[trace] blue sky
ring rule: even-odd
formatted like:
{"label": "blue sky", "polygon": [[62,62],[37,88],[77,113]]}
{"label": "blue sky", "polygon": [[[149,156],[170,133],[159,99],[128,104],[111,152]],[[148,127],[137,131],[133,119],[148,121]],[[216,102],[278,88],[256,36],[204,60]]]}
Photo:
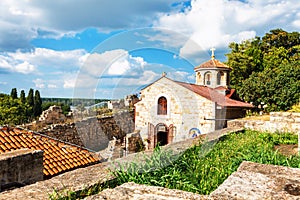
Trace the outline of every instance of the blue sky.
{"label": "blue sky", "polygon": [[125,94],[137,93],[140,88],[159,78],[163,72],[167,72],[167,76],[173,79],[189,82],[194,82],[193,67],[211,58],[209,48],[216,47],[216,58],[222,61],[226,61],[225,54],[229,52],[228,45],[232,42],[238,42],[258,36],[262,36],[271,29],[281,28],[287,31],[300,31],[300,0],[270,0],[266,1],[254,0],[241,1],[237,0],[195,0],[191,1],[169,0],[109,0],[78,0],[72,1],[28,0],[0,0],[0,92],[9,94],[12,88],[17,88],[20,93],[23,88],[27,94],[29,88],[38,89],[43,97],[60,97],[109,98],[122,98]]}

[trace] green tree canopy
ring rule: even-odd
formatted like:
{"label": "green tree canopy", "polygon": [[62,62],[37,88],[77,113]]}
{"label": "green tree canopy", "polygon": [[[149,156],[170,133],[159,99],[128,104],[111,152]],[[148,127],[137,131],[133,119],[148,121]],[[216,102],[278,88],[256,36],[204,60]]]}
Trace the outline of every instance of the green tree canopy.
{"label": "green tree canopy", "polygon": [[10,125],[18,125],[29,122],[28,118],[27,117],[27,112],[29,108],[27,104],[23,104],[20,99],[12,99],[10,96],[6,95],[1,95],[0,100],[0,124],[3,125],[9,124]]}
{"label": "green tree canopy", "polygon": [[232,67],[231,78],[231,86],[236,89],[241,98],[258,106],[262,103],[267,104],[266,111],[271,111],[286,110],[290,109],[293,104],[299,102],[299,83],[299,77],[300,39],[300,32],[295,32],[289,33],[281,29],[272,30],[261,38],[257,37],[251,40],[247,40],[240,43],[232,43],[228,46],[232,51],[226,55],[228,59],[227,64]]}

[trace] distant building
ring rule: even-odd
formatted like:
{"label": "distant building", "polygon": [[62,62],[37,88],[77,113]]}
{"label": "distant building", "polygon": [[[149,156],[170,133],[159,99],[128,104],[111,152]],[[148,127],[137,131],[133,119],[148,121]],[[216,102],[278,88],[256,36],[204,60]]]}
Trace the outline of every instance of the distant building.
{"label": "distant building", "polygon": [[124,99],[112,100],[107,102],[107,105],[108,109],[122,109],[126,108],[133,107],[135,103],[139,101],[138,97],[135,95],[127,95]]}
{"label": "distant building", "polygon": [[206,62],[194,68],[196,75],[196,83],[194,84],[176,81],[166,77],[165,73],[157,80],[141,90],[140,97],[140,101],[135,104],[135,129],[140,132],[142,139],[148,142],[148,148],[153,148],[159,143],[162,145],[191,138],[201,134],[208,133],[226,127],[227,120],[242,117],[244,116],[246,110],[252,108],[252,105],[239,100],[234,90],[229,88],[230,74],[231,68],[214,58],[214,54],[212,52],[212,58]]}

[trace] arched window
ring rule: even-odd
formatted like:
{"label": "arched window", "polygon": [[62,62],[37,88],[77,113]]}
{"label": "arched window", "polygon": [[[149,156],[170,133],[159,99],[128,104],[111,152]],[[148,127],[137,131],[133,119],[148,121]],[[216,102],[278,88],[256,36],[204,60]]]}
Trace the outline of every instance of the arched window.
{"label": "arched window", "polygon": [[220,71],[222,72],[218,72],[217,77],[217,85],[221,85],[221,82],[224,82],[224,72]]}
{"label": "arched window", "polygon": [[209,72],[208,71],[205,75],[205,85],[210,85],[211,83],[211,73]]}
{"label": "arched window", "polygon": [[158,100],[157,113],[159,115],[167,115],[167,100],[166,98],[162,96],[162,98],[161,96]]}
{"label": "arched window", "polygon": [[199,83],[197,84],[201,83],[201,73],[199,72],[197,72],[196,79],[196,83]]}

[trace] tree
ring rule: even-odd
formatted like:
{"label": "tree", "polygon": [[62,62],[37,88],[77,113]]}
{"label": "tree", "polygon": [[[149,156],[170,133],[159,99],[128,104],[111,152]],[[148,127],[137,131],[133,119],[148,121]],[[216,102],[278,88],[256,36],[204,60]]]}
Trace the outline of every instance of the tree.
{"label": "tree", "polygon": [[26,102],[25,91],[23,90],[21,90],[20,96],[20,100],[24,105]]}
{"label": "tree", "polygon": [[236,89],[241,98],[252,103],[257,107],[262,103],[267,104],[266,111],[288,110],[292,104],[299,102],[299,95],[300,91],[298,86],[299,80],[300,36],[300,32],[295,32],[289,33],[281,29],[274,29],[261,38],[257,37],[251,40],[247,40],[240,43],[232,43],[228,46],[232,51],[226,55],[228,59],[227,64],[232,67],[231,78],[231,86]]}
{"label": "tree", "polygon": [[37,90],[36,89],[34,99],[33,114],[35,117],[39,116],[42,112],[42,101],[40,96],[40,92]]}
{"label": "tree", "polygon": [[12,99],[17,99],[18,97],[17,93],[17,89],[15,88],[14,87],[11,91],[11,95]]}
{"label": "tree", "polygon": [[28,93],[27,100],[28,105],[32,107],[33,107],[34,103],[34,91],[31,87]]}
{"label": "tree", "polygon": [[258,107],[262,103],[266,105],[265,111],[269,112],[274,111],[289,110],[294,104],[299,103],[300,97],[300,61],[296,61],[289,64],[283,64],[276,68],[268,68],[262,72],[254,73],[246,80],[245,80],[241,89],[241,96],[243,96],[244,100],[253,102],[254,105]]}
{"label": "tree", "polygon": [[15,125],[19,125],[25,123],[26,123],[29,121],[27,117],[27,112],[29,108],[28,104],[24,104],[19,100],[21,99],[12,99],[10,96],[6,95],[1,95],[0,98],[0,125],[6,125],[4,124]]}
{"label": "tree", "polygon": [[33,113],[34,99],[34,95],[33,97],[34,91],[31,87],[28,93],[28,97],[27,95],[26,101],[29,107],[27,111],[27,117],[30,119],[32,119],[34,115]]}

